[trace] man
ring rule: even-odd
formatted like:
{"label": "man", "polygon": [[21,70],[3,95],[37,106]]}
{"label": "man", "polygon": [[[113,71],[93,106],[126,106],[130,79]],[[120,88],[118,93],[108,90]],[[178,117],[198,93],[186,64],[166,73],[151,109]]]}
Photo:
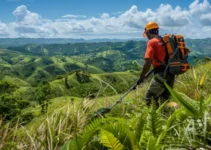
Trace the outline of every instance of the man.
{"label": "man", "polygon": [[145,60],[142,71],[140,75],[140,78],[137,84],[140,84],[144,79],[146,74],[149,70],[151,66],[152,65],[155,70],[154,75],[149,86],[148,90],[146,94],[146,104],[148,107],[152,104],[152,100],[155,100],[155,103],[158,108],[159,104],[159,100],[162,101],[168,99],[168,98],[170,94],[166,88],[164,84],[165,81],[168,84],[172,87],[173,87],[175,76],[169,73],[164,73],[165,68],[163,67],[165,63],[166,55],[166,48],[164,43],[162,39],[159,35],[159,27],[157,23],[155,22],[150,22],[146,24],[144,34],[143,32],[143,37],[148,38],[148,40],[145,55]]}

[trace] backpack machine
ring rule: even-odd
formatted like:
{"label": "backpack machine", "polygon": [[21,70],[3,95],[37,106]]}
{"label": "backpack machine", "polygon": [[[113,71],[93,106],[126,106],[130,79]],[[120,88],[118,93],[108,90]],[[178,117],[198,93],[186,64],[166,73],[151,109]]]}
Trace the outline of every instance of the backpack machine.
{"label": "backpack machine", "polygon": [[190,65],[187,60],[188,56],[188,55],[190,52],[190,50],[189,49],[185,47],[184,37],[181,35],[167,34],[166,33],[162,39],[166,45],[167,53],[167,59],[166,63],[165,74],[164,74],[165,76],[167,72],[170,72],[172,74],[178,75],[186,72],[190,67]]}

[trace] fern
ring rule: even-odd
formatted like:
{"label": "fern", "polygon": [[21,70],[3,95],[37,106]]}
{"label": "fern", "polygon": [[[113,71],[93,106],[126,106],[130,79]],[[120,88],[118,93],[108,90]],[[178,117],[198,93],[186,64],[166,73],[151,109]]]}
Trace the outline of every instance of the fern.
{"label": "fern", "polygon": [[145,109],[142,113],[140,117],[139,116],[139,121],[137,123],[135,130],[135,134],[137,139],[139,140],[143,132],[144,126],[145,122],[146,124],[147,115],[149,111],[149,109]]}
{"label": "fern", "polygon": [[92,121],[92,122],[87,125],[86,126],[84,130],[85,134],[87,132],[92,132],[97,129],[106,122],[106,119],[104,118],[99,118],[101,119],[96,119]]}
{"label": "fern", "polygon": [[113,150],[122,150],[124,147],[118,139],[111,133],[105,130],[101,129],[100,136],[100,140],[103,145],[107,147],[112,149]]}
{"label": "fern", "polygon": [[135,136],[134,132],[132,131],[130,126],[132,126],[129,121],[123,118],[107,118],[107,125],[103,126],[103,130],[104,129],[110,132],[116,137],[119,139],[126,149],[129,149],[138,150],[138,141],[136,137]]}
{"label": "fern", "polygon": [[[92,138],[98,135],[98,132],[100,128],[101,127],[106,123],[106,119],[102,118],[101,119],[97,119],[92,122],[85,127],[87,128],[85,128],[83,133],[81,133],[80,143],[83,147],[84,149],[88,149],[89,145],[90,147],[89,143],[93,141],[94,138]],[[92,144],[91,147],[93,146]]]}
{"label": "fern", "polygon": [[147,145],[146,150],[159,150],[163,147],[160,145],[156,144],[156,138],[152,136],[148,138],[148,142]]}
{"label": "fern", "polygon": [[[160,110],[157,110],[157,111],[152,107],[151,107],[148,113],[146,121],[147,121],[145,125],[144,124],[143,132],[140,139],[139,144],[141,147],[141,149],[148,149],[150,150],[154,148],[155,147],[160,147],[159,144],[159,142],[156,142],[159,136],[163,131],[163,127],[164,121],[161,116]],[[153,146],[150,147],[149,143],[154,143]],[[151,141],[149,141],[150,139],[151,137]]]}
{"label": "fern", "polygon": [[[138,142],[134,134],[134,132],[132,132],[130,127],[126,124],[127,120],[122,118],[116,118],[106,117],[108,118],[103,118],[94,120],[94,121],[87,125],[83,132],[69,141],[69,143],[64,144],[67,146],[63,146],[63,149],[67,148],[71,149],[84,149],[88,150],[99,149],[105,149],[106,143],[105,141],[102,142],[102,135],[106,135],[110,140],[109,136],[113,135],[121,144],[121,145],[127,149],[139,150],[138,149]],[[106,133],[102,132],[103,131],[107,131]],[[103,137],[104,140],[106,138],[104,137]],[[111,143],[109,144],[113,144],[115,143]],[[111,145],[109,146],[113,146],[115,145]],[[109,141],[112,142],[114,141]],[[107,134],[108,131],[108,135]]]}
{"label": "fern", "polygon": [[163,119],[161,118],[161,114],[155,111],[157,110],[153,109],[153,107],[151,107],[147,117],[146,130],[150,131],[154,137],[155,137],[159,136],[162,131],[162,126],[164,123]]}
{"label": "fern", "polygon": [[[140,139],[139,144],[141,150],[146,150],[147,148],[149,137],[152,137],[152,133],[147,130],[143,130],[143,132]],[[146,124],[145,125],[146,127]]]}

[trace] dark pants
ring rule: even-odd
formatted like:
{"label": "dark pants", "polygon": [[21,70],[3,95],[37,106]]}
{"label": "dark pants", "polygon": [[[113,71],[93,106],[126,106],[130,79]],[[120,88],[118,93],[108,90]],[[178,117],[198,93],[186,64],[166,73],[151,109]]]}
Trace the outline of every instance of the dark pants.
{"label": "dark pants", "polygon": [[163,77],[164,71],[160,71],[160,72],[155,73],[154,77],[152,79],[147,92],[146,95],[146,105],[149,106],[152,104],[152,100],[154,100],[157,107],[159,106],[159,100],[161,103],[163,102],[168,99],[169,99],[170,94],[166,87],[165,88],[164,82],[165,82],[172,88],[173,88],[175,77],[175,75],[169,74],[166,75],[166,77]]}

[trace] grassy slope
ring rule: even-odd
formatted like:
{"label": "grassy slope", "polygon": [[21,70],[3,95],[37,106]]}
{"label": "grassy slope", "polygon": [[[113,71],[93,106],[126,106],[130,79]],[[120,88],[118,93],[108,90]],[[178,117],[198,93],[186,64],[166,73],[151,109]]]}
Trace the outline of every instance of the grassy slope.
{"label": "grassy slope", "polygon": [[[186,74],[181,75],[176,78],[175,86],[174,89],[178,92],[183,93],[195,99],[199,98],[200,94],[204,96],[204,97],[208,97],[211,92],[210,88],[211,82],[210,77],[211,79],[211,62],[205,63],[207,64],[200,65],[195,68],[190,69]],[[91,100],[96,102],[93,108],[93,112],[100,108],[105,107],[109,107],[122,96],[124,92],[122,93],[117,92],[117,89],[115,89],[115,85],[111,83],[109,85],[109,79],[113,79],[112,77],[116,78],[117,82],[121,82],[121,86],[127,87],[123,91],[127,91],[132,84],[132,82],[134,83],[137,76],[132,74],[128,72],[117,72],[113,73],[91,74],[92,81],[104,83],[105,81],[105,86],[100,88],[102,88],[101,93],[105,88],[109,88],[117,93],[113,96],[102,96],[104,97],[99,96]],[[115,113],[115,110],[119,109],[123,109],[124,104],[131,104],[140,103],[144,103],[144,96],[149,84],[150,79],[147,79],[144,83],[138,86],[136,90],[132,91],[124,98],[122,103],[118,104],[111,112]],[[66,97],[62,97],[54,98],[51,102],[49,109],[49,116],[54,110],[56,111],[63,107],[69,103],[71,98],[76,99],[76,103],[80,103],[83,98],[77,98],[68,96]],[[65,87],[61,84],[63,79],[51,82],[51,85],[59,91],[65,91]],[[76,79],[75,74],[73,74],[68,77],[69,81],[75,84],[79,84]],[[36,120],[43,120],[38,117],[33,120],[28,126],[29,127],[33,126],[34,123],[38,124]],[[204,81],[202,83],[202,77],[205,75]],[[44,119],[46,117],[40,116]]]}
{"label": "grassy slope", "polygon": [[[117,94],[113,96],[98,96],[91,100],[96,102],[95,107],[94,109],[93,107],[93,111],[98,109],[101,107],[107,107],[111,105],[114,101],[118,100],[122,93],[118,92],[121,89],[116,89],[117,86],[121,86],[123,93],[130,88],[136,80],[137,76],[133,73],[127,72],[117,72],[113,73],[93,74],[90,75],[90,80],[91,84],[98,86],[99,94],[104,92],[107,91],[112,92]],[[83,102],[84,98],[79,98],[72,96],[68,96],[69,92],[68,91],[64,85],[64,79],[60,79],[54,81],[50,83],[53,89],[55,94],[58,93],[58,95],[67,95],[65,96],[61,96],[50,100],[50,102],[48,114],[49,115],[70,103],[72,98],[76,100],[74,101],[77,103]],[[43,119],[45,119],[46,115],[41,115],[40,112],[41,109],[40,106],[35,106],[37,107],[28,108],[22,112],[24,113],[28,112],[32,112],[37,116],[33,119],[31,123],[26,126],[29,128],[34,128],[33,126],[41,123]],[[75,86],[80,84],[77,79],[75,73],[73,74],[68,76],[68,82]],[[135,92],[131,92],[127,97],[126,101],[132,99],[137,96],[137,91]],[[111,79],[111,77],[120,83],[119,85],[115,85],[111,83],[109,85],[109,79]],[[100,81],[103,84],[99,84]]]}
{"label": "grassy slope", "polygon": [[55,77],[55,76],[64,74],[77,69],[82,69],[87,71],[91,73],[101,73],[104,72],[100,69],[94,66],[90,65],[85,65],[85,64],[81,62],[75,61],[69,57],[59,56],[61,57],[54,56],[50,57],[25,55],[19,52],[12,51],[4,49],[0,49],[0,62],[1,76],[8,75],[15,77],[21,78],[30,83],[33,83],[37,81],[44,80]]}
{"label": "grassy slope", "polygon": [[[61,145],[73,136],[74,132],[69,129],[76,129],[78,133],[84,129],[84,125],[86,125],[86,117],[90,117],[94,112],[101,108],[108,107],[118,100],[122,94],[122,93],[111,96],[105,96],[101,97],[99,96],[93,99],[72,97],[73,96],[63,96],[55,98],[50,100],[49,109],[48,113],[44,115],[40,113],[41,108],[38,106],[25,109],[23,113],[33,112],[36,116],[32,121],[19,130],[17,132],[19,137],[24,137],[24,142],[28,141],[27,137],[31,136],[34,141],[32,139],[32,144],[35,144],[43,142],[38,139],[46,137],[47,132],[46,127],[51,132],[53,136],[57,138],[57,130],[60,139]],[[208,97],[210,94],[210,88],[211,83],[210,78],[211,74],[210,72],[211,66],[211,62],[206,63],[191,69],[185,74],[178,77],[175,86],[175,90],[181,93],[186,94],[196,100],[201,93],[204,97]],[[137,118],[146,108],[144,101],[144,95],[147,89],[150,78],[145,83],[139,86],[136,90],[132,91],[125,97],[121,103],[115,106],[109,114],[109,116],[131,118]],[[122,73],[114,73],[92,74],[89,76],[93,79],[106,81],[105,80],[109,76],[115,76],[118,80],[123,81],[125,76],[130,77],[128,72]],[[73,74],[67,77],[71,80],[78,84],[76,78],[76,74]],[[58,80],[50,83],[53,85],[56,83],[60,85],[61,80]],[[74,99],[74,103],[72,103],[72,99]],[[137,122],[137,120],[129,120],[133,121]],[[204,75],[206,77],[202,80]],[[111,81],[114,78],[110,78]],[[112,84],[113,88],[115,86]],[[192,92],[195,94],[190,94]]]}
{"label": "grassy slope", "polygon": [[[81,78],[79,79],[75,73],[68,76],[67,75],[68,84],[70,87],[70,89],[67,89],[65,85],[65,80],[64,78],[56,80],[54,80],[51,84],[55,93],[58,93],[58,95],[65,95],[69,93],[69,94],[74,95],[74,92],[84,93],[88,93],[90,88],[90,94],[95,94],[95,96],[98,92],[100,94],[105,93],[116,94],[120,92],[120,91],[124,91],[130,87],[134,82],[137,78],[137,76],[135,73],[127,72],[106,73],[96,74],[89,74],[91,75],[85,74],[80,72],[78,76]],[[83,91],[77,91],[79,90],[85,90]],[[81,80],[81,84],[80,82],[79,80]]]}
{"label": "grassy slope", "polygon": [[181,92],[194,99],[199,99],[199,98],[201,95],[205,97],[209,96],[209,95],[211,92],[210,85],[211,87],[211,61],[209,62],[203,63],[196,66],[191,69],[186,73],[177,77],[176,80],[175,86],[175,90]]}

